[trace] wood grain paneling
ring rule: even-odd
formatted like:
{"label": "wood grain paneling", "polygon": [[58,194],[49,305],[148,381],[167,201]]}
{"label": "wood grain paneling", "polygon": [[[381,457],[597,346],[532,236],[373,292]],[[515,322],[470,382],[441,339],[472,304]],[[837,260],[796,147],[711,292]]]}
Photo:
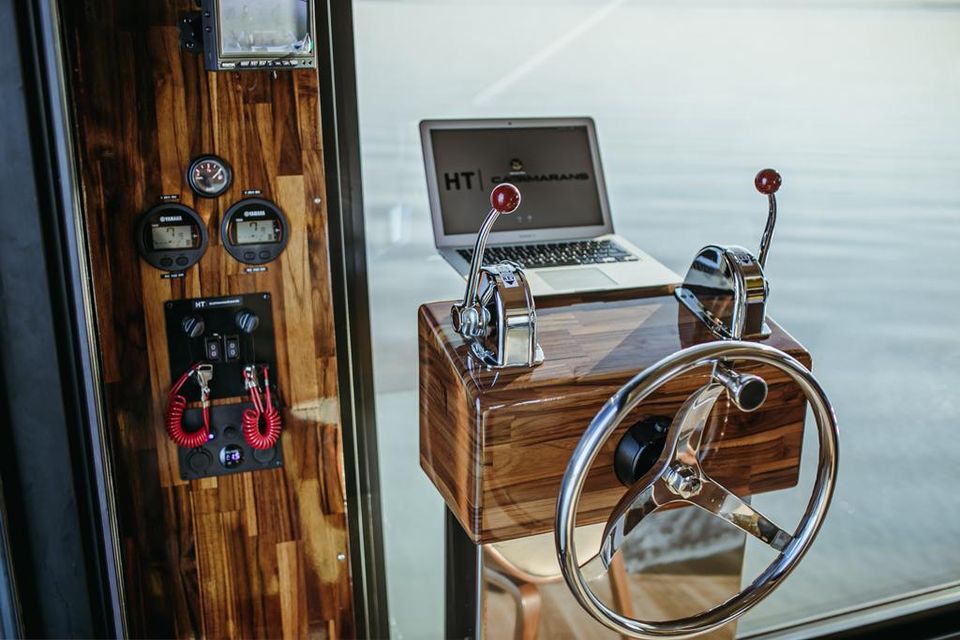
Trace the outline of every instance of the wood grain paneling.
{"label": "wood grain paneling", "polygon": [[[82,195],[106,395],[130,635],[166,637],[341,637],[353,634],[334,329],[332,311],[318,80],[315,70],[208,74],[198,57],[179,51],[177,20],[180,12],[195,9],[192,0],[82,0],[61,3],[69,55]],[[272,292],[277,335],[278,382],[284,398],[284,468],[184,483],[178,477],[176,450],[163,431],[164,400],[170,380],[162,306],[166,300],[259,292]],[[169,280],[139,259],[132,238],[136,217],[166,194],[178,194],[181,202],[196,209],[207,225],[211,241],[206,256],[181,279]],[[219,229],[221,216],[245,189],[258,189],[288,214],[291,239],[282,257],[264,273],[249,274],[221,248]],[[235,185],[217,201],[195,198],[185,184],[184,171],[192,158],[203,153],[216,153],[233,164]]]}
{"label": "wood grain paneling", "polygon": [[[695,318],[670,295],[621,299],[610,295],[592,303],[585,298],[553,299],[538,308],[539,337],[547,360],[535,369],[490,370],[477,366],[450,321],[450,301],[423,305],[419,312],[420,356],[421,464],[473,541],[486,543],[551,531],[559,484],[573,450],[593,416],[614,392],[647,366],[686,346],[707,340]],[[711,417],[701,451],[704,471],[741,496],[795,485],[797,480],[806,404],[798,387],[771,367],[743,364],[738,370],[762,374],[771,388],[765,405],[753,414],[741,414],[723,398]],[[577,521],[582,524],[604,521],[625,490],[612,470],[615,448],[625,430],[646,415],[673,416],[689,395],[707,381],[706,369],[666,384],[635,410],[605,445],[588,477]],[[763,342],[783,350],[810,366],[809,354],[772,321],[774,333]]]}

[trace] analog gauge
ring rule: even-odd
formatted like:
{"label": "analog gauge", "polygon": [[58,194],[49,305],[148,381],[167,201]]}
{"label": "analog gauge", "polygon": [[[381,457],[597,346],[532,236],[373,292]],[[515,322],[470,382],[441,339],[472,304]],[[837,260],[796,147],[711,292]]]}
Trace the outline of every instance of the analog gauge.
{"label": "analog gauge", "polygon": [[221,158],[211,155],[205,155],[194,160],[189,167],[187,174],[187,180],[192,190],[201,197],[212,198],[218,197],[228,189],[232,182],[232,171],[229,165]]}

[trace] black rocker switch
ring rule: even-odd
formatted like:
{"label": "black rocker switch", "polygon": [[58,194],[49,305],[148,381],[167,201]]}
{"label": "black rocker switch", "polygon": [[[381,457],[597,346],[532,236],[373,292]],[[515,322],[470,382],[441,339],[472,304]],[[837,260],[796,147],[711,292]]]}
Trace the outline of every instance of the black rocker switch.
{"label": "black rocker switch", "polygon": [[240,340],[239,336],[233,335],[224,337],[224,357],[226,362],[234,362],[240,360]]}
{"label": "black rocker switch", "polygon": [[211,337],[206,339],[204,344],[205,348],[205,357],[207,361],[214,362],[220,361],[223,357],[221,341],[219,337]]}
{"label": "black rocker switch", "polygon": [[253,333],[258,328],[260,321],[259,317],[252,310],[245,308],[238,311],[235,316],[235,322],[238,328],[243,332],[249,334]]}
{"label": "black rocker switch", "polygon": [[192,314],[184,317],[181,322],[181,327],[185,334],[192,338],[197,338],[203,335],[205,331],[205,323],[202,317],[196,314]]}

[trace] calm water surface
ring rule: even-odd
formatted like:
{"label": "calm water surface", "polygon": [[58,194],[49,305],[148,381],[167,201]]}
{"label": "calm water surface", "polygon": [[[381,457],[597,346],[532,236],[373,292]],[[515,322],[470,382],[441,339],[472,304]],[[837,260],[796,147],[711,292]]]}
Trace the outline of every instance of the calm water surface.
{"label": "calm water surface", "polygon": [[[816,546],[782,589],[740,624],[745,632],[960,579],[960,509],[954,488],[959,483],[960,345],[955,325],[960,307],[960,283],[955,266],[960,246],[960,3],[894,2],[726,3],[678,2],[666,8],[655,2],[433,2],[361,0],[355,3],[363,169],[390,603],[395,638],[439,637],[442,627],[442,502],[418,469],[416,307],[423,301],[457,297],[463,284],[433,250],[417,123],[427,117],[590,115],[596,119],[616,229],[681,274],[698,248],[707,243],[758,244],[766,203],[751,187],[758,168],[771,165],[782,172],[781,215],[768,265],[772,286],[770,313],[813,352],[815,371],[835,403],[841,423],[841,472],[834,506]],[[810,485],[808,464],[804,488],[757,497],[755,504],[785,526],[799,515]],[[747,578],[769,559],[748,543]],[[808,441],[804,463],[813,463],[816,440]]]}

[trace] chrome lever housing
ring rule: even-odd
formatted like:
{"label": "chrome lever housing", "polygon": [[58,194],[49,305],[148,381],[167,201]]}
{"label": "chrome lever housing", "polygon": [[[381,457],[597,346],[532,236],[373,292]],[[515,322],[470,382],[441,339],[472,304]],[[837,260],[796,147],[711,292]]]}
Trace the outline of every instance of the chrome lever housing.
{"label": "chrome lever housing", "polygon": [[511,213],[519,207],[521,198],[519,190],[513,184],[503,183],[494,188],[491,194],[491,209],[478,234],[467,282],[467,288],[462,302],[454,305],[451,312],[454,328],[469,344],[472,355],[490,368],[531,367],[543,363],[544,355],[538,342],[535,303],[528,281],[521,265],[509,260],[491,265],[482,265],[487,239],[495,221],[502,213]]}
{"label": "chrome lever housing", "polygon": [[769,213],[757,258],[743,247],[733,246],[708,245],[699,251],[686,275],[682,286],[676,288],[675,295],[717,338],[732,340],[769,337],[770,330],[765,321],[769,287],[764,268],[773,235],[777,213],[775,193],[781,185],[780,175],[774,169],[764,169],[755,177],[755,187],[768,197]]}

